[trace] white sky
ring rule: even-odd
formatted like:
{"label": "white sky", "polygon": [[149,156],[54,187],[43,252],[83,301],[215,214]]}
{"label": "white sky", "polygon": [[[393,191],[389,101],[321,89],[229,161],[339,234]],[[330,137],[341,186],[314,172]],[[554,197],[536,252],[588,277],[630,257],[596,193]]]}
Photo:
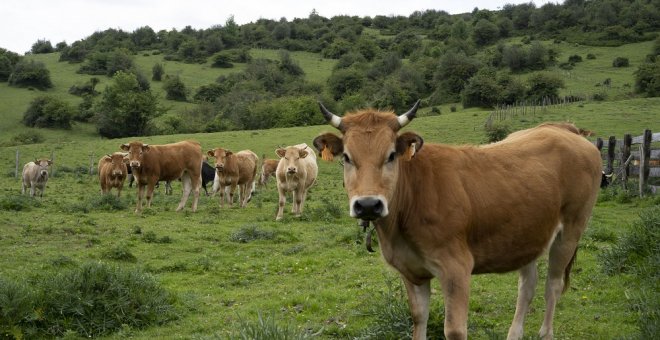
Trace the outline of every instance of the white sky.
{"label": "white sky", "polygon": [[162,29],[168,30],[175,28],[179,30],[188,25],[196,29],[204,29],[216,25],[224,25],[229,16],[233,15],[238,25],[256,21],[261,18],[278,20],[283,17],[290,21],[295,18],[306,18],[314,8],[319,15],[329,18],[336,15],[367,16],[386,15],[408,15],[417,10],[422,11],[428,9],[443,10],[451,14],[470,12],[476,7],[482,9],[497,10],[509,3],[514,4],[533,2],[539,7],[548,2],[562,2],[547,0],[464,0],[460,1],[402,0],[369,0],[365,1],[353,0],[260,0],[227,1],[217,0],[7,0],[0,0],[0,47],[22,54],[30,50],[33,43],[40,39],[49,40],[53,45],[64,40],[69,44],[86,37],[97,31],[113,28],[130,32],[140,27],[149,26],[157,32]]}

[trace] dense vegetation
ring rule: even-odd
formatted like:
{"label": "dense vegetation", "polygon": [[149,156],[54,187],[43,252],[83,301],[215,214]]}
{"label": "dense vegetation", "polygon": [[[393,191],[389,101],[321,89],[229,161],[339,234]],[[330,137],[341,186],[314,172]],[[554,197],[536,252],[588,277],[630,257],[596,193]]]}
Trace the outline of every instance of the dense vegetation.
{"label": "dense vegetation", "polygon": [[[332,110],[340,112],[366,106],[403,110],[421,97],[426,107],[459,102],[465,107],[492,107],[557,98],[565,84],[555,76],[534,74],[538,71],[570,70],[583,59],[575,54],[562,61],[558,51],[559,44],[575,43],[596,46],[613,46],[654,39],[660,27],[660,11],[652,1],[576,0],[560,4],[548,3],[538,8],[532,3],[516,5],[508,4],[498,11],[474,9],[471,13],[451,15],[443,11],[428,10],[405,16],[354,17],[350,16],[323,17],[314,11],[306,18],[297,18],[291,21],[262,19],[240,26],[230,17],[224,24],[205,29],[164,30],[157,32],[147,26],[128,32],[116,29],[100,31],[70,45],[62,41],[53,48],[49,40],[40,40],[34,43],[31,54],[59,52],[59,61],[76,64],[80,74],[113,77],[119,71],[134,73],[143,89],[148,86],[147,77],[136,67],[135,54],[160,55],[164,61],[204,64],[210,61],[212,67],[230,69],[237,64],[245,64],[245,68],[219,78],[214,82],[192,88],[175,73],[166,74],[161,63],[152,64],[152,81],[164,80],[165,99],[196,104],[176,117],[169,117],[164,127],[145,130],[149,133],[202,132],[280,127],[317,123],[298,111],[301,97],[320,99]],[[37,62],[26,62],[10,52],[0,51],[0,80],[7,78],[12,85],[45,89],[51,86],[47,70]],[[289,54],[295,51],[306,51],[337,60],[329,78],[310,82],[301,67]],[[635,65],[639,76],[634,90],[641,95],[655,96],[660,78],[653,52],[649,51],[648,64]],[[282,49],[279,60],[267,60],[251,57],[249,50],[256,49]],[[77,116],[95,122],[103,121],[102,117],[91,117],[89,109],[98,99],[88,98]],[[131,136],[133,131],[108,131],[97,125],[98,132],[105,137]],[[623,56],[612,59],[612,67],[627,67],[630,61]],[[195,124],[187,124],[190,115],[197,117]],[[269,107],[274,100],[280,109]]]}

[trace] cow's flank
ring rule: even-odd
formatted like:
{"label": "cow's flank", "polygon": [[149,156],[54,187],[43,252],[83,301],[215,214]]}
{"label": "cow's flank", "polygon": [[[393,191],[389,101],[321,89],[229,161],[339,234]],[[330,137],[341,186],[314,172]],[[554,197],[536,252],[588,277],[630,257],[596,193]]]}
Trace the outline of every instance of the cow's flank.
{"label": "cow's flank", "polygon": [[53,164],[52,160],[46,159],[36,159],[35,161],[29,162],[24,165],[22,173],[22,194],[26,194],[29,188],[29,196],[34,197],[38,189],[40,197],[43,197],[49,177],[48,168]]}
{"label": "cow's flank", "polygon": [[267,188],[267,185],[270,178],[275,175],[279,161],[279,159],[266,159],[264,154],[263,158],[263,162],[261,168],[261,173],[259,181],[259,185]]}
{"label": "cow's flank", "polygon": [[318,168],[314,152],[305,143],[292,146],[277,149],[276,153],[280,158],[276,171],[276,175],[279,197],[278,211],[276,215],[276,220],[282,219],[284,206],[286,202],[286,194],[291,191],[293,198],[293,204],[291,212],[296,216],[301,216],[308,189],[315,183],[318,173]]}
{"label": "cow's flank", "polygon": [[251,198],[252,192],[254,190],[257,170],[258,156],[253,152],[249,150],[244,150],[236,153],[222,148],[216,148],[207,152],[208,157],[214,157],[216,161],[215,165],[217,188],[214,182],[214,192],[220,192],[220,206],[224,208],[226,189],[228,187],[229,202],[230,208],[233,204],[233,199],[236,187],[239,186],[240,201],[239,203],[240,207],[245,207]]}
{"label": "cow's flank", "polygon": [[145,144],[139,141],[135,141],[121,145],[121,149],[128,152],[129,165],[135,178],[138,187],[136,213],[142,211],[142,199],[146,189],[147,208],[151,205],[154,188],[159,181],[172,181],[181,178],[183,190],[182,198],[176,210],[179,211],[183,209],[191,192],[193,193],[192,212],[196,211],[201,183],[201,172],[202,156],[200,144],[194,141],[186,141],[162,145],[153,145]]}
{"label": "cow's flank", "polygon": [[601,177],[601,160],[599,152],[573,125],[565,123],[544,124],[534,128],[514,133],[500,142],[483,146],[450,146],[423,142],[421,137],[412,132],[398,132],[415,117],[419,101],[411,110],[401,115],[373,110],[363,110],[340,118],[321,106],[321,110],[327,121],[342,132],[341,136],[327,133],[315,138],[314,144],[324,158],[343,157],[345,183],[351,217],[374,222],[383,258],[400,273],[406,287],[414,325],[413,339],[425,339],[429,311],[430,279],[439,277],[444,297],[445,311],[444,331],[447,339],[466,339],[470,274],[519,271],[520,277],[516,311],[508,335],[509,340],[523,337],[523,322],[533,296],[537,278],[536,260],[545,250],[549,250],[545,316],[539,335],[545,339],[553,337],[552,319],[558,298],[568,286],[570,269],[575,257],[579,240],[585,229],[598,193]]}
{"label": "cow's flank", "polygon": [[128,159],[124,153],[116,152],[115,153],[103,156],[98,163],[98,168],[99,180],[101,188],[101,192],[105,194],[109,193],[112,188],[116,188],[117,193],[117,197],[120,197],[123,186],[128,173],[127,165]]}

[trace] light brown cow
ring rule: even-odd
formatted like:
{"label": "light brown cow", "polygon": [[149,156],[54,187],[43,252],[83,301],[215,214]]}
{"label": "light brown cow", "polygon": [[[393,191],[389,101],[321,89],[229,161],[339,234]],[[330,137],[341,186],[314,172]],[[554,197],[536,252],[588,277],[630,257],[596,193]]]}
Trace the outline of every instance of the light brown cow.
{"label": "light brown cow", "polygon": [[507,339],[520,339],[523,334],[523,322],[533,296],[537,280],[536,259],[549,249],[548,271],[545,294],[546,310],[539,336],[545,339],[553,337],[552,319],[558,298],[568,287],[570,270],[575,258],[579,239],[585,229],[598,193],[601,174],[601,159],[597,148],[578,134],[574,126],[567,124],[547,124],[515,133],[500,142],[483,146],[453,146],[423,143],[422,138],[413,132],[397,132],[415,117],[419,101],[411,110],[398,117],[391,112],[364,110],[339,118],[320,105],[326,120],[341,131],[343,136],[327,133],[316,138],[313,143],[325,160],[340,155],[344,163],[344,183],[349,197],[350,216],[374,222],[383,258],[400,273],[407,290],[414,326],[413,339],[425,339],[429,311],[430,279],[440,278],[445,304],[444,332],[447,339],[466,339],[470,274],[505,272],[519,270],[519,289],[515,315]]}
{"label": "light brown cow", "polygon": [[276,154],[280,157],[276,171],[276,176],[279,195],[279,202],[276,220],[282,219],[284,206],[286,202],[286,192],[292,192],[293,200],[292,212],[296,217],[301,216],[308,189],[315,183],[318,173],[318,166],[316,162],[316,154],[304,143],[293,146],[289,146],[285,148],[280,148],[276,150]]}
{"label": "light brown cow", "polygon": [[279,159],[266,159],[264,154],[262,157],[263,161],[261,168],[261,173],[259,181],[259,185],[267,188],[267,184],[271,176],[275,175],[276,171],[279,161]]}
{"label": "light brown cow", "polygon": [[52,160],[44,159],[36,159],[35,161],[26,163],[23,168],[22,175],[22,194],[26,194],[28,187],[30,190],[29,192],[31,197],[34,197],[38,188],[39,192],[39,196],[43,197],[48,179],[49,178],[48,167],[53,164]]}
{"label": "light brown cow", "polygon": [[128,159],[124,153],[116,152],[110,155],[106,155],[101,158],[98,163],[98,171],[100,184],[102,193],[106,194],[110,192],[112,188],[116,188],[117,192],[117,196],[119,198],[125,181],[127,177],[128,170],[127,167]]}
{"label": "light brown cow", "polygon": [[229,206],[233,206],[233,198],[237,185],[239,188],[239,207],[245,207],[251,198],[255,185],[257,169],[258,157],[255,153],[249,150],[245,150],[234,153],[232,151],[221,148],[216,148],[207,152],[207,156],[216,158],[216,163],[215,167],[217,176],[216,176],[213,191],[220,193],[220,205],[224,208],[225,200],[226,187],[229,186]]}
{"label": "light brown cow", "polygon": [[172,181],[180,178],[182,182],[183,192],[181,200],[176,211],[183,210],[191,192],[193,193],[192,212],[196,211],[198,202],[201,183],[202,154],[200,144],[194,141],[186,141],[162,145],[154,145],[144,144],[140,140],[121,145],[121,149],[128,152],[129,164],[138,186],[136,213],[140,213],[142,209],[142,199],[146,188],[147,207],[150,207],[154,188],[158,181]]}

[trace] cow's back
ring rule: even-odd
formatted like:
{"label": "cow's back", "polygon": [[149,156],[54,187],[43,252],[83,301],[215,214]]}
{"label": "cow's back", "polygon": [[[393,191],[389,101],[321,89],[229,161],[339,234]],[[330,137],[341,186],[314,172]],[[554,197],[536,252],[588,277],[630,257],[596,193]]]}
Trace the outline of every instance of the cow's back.
{"label": "cow's back", "polygon": [[145,176],[149,177],[154,176],[160,180],[171,181],[180,178],[183,173],[188,172],[192,178],[201,176],[202,156],[200,143],[190,141],[183,141],[175,143],[160,145],[152,145],[148,152],[144,153],[144,160],[141,169],[141,176]]}
{"label": "cow's back", "polygon": [[257,170],[258,156],[253,152],[249,150],[242,150],[235,154],[239,175],[238,183],[247,183],[252,181],[255,179]]}

